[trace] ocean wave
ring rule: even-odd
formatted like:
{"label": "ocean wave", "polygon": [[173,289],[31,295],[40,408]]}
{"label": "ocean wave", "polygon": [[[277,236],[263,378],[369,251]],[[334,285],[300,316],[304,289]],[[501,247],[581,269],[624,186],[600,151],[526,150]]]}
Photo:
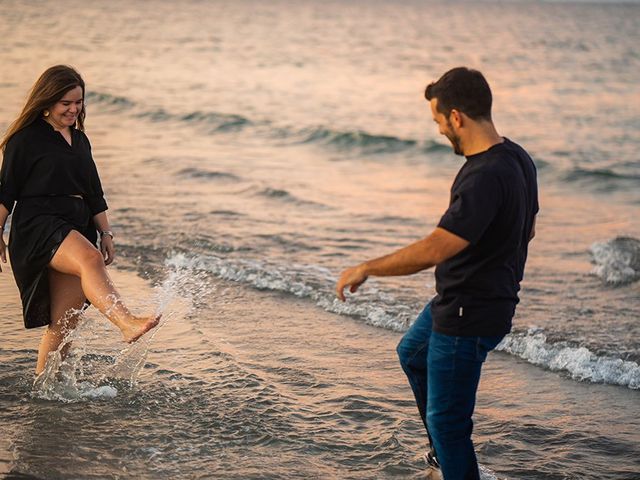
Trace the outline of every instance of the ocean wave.
{"label": "ocean wave", "polygon": [[120,110],[132,108],[136,105],[135,102],[125,97],[113,95],[108,93],[94,92],[89,91],[86,95],[86,101],[88,105],[96,104],[98,105],[116,107]]}
{"label": "ocean wave", "polygon": [[184,168],[177,172],[177,176],[200,179],[221,180],[232,181],[236,181],[241,180],[236,175],[226,172],[213,171],[205,170],[197,168]]}
{"label": "ocean wave", "polygon": [[190,256],[183,253],[174,253],[167,258],[165,265],[183,269],[204,270],[219,278],[248,285],[259,290],[266,290],[286,293],[313,301],[318,306],[329,312],[358,318],[373,326],[399,332],[405,331],[413,319],[419,306],[399,301],[390,295],[379,291],[374,286],[368,285],[361,289],[358,296],[350,299],[348,303],[339,301],[335,296],[333,289],[336,280],[335,275],[325,268],[316,266],[291,264],[283,267],[256,260],[222,258],[211,255]]}
{"label": "ocean wave", "polygon": [[302,206],[312,206],[316,207],[329,208],[328,206],[314,201],[302,199],[283,189],[274,188],[270,187],[266,187],[255,192],[255,195],[261,197]]}
{"label": "ocean wave", "polygon": [[588,169],[579,167],[571,170],[565,175],[565,179],[569,181],[581,180],[585,178],[597,180],[600,179],[611,179],[634,180],[639,180],[640,176],[620,173],[608,168],[594,169]]}
{"label": "ocean wave", "polygon": [[370,216],[364,217],[369,221],[377,224],[381,224],[385,225],[392,224],[404,226],[411,225],[424,225],[424,222],[414,218],[398,216],[390,215],[384,215],[382,216]]}
{"label": "ocean wave", "polygon": [[225,114],[217,112],[207,112],[197,111],[178,117],[180,121],[191,123],[200,123],[215,127],[215,131],[234,131],[242,128],[252,122],[250,120],[243,116],[235,114]]}
{"label": "ocean wave", "polygon": [[596,242],[590,248],[595,266],[591,272],[602,279],[607,283],[613,285],[625,285],[640,279],[640,240],[630,237],[623,237],[621,236],[605,242]]}
{"label": "ocean wave", "polygon": [[565,371],[575,380],[624,386],[633,389],[640,389],[640,365],[634,362],[612,357],[598,356],[585,347],[577,347],[569,346],[562,342],[554,343],[549,343],[546,336],[540,328],[531,328],[524,334],[511,333],[495,349],[509,353],[524,359],[530,363],[544,367],[554,371]]}
{"label": "ocean wave", "polygon": [[280,130],[280,138],[289,138],[295,143],[319,144],[343,152],[354,152],[366,155],[372,155],[391,154],[403,152],[426,153],[448,152],[451,150],[449,146],[435,141],[427,141],[422,143],[414,139],[401,138],[393,135],[375,134],[361,130],[346,131],[342,130],[336,130],[322,126],[318,126],[297,130]]}
{"label": "ocean wave", "polygon": [[213,210],[209,212],[209,214],[214,215],[224,216],[231,217],[240,217],[245,215],[245,214],[231,210]]}
{"label": "ocean wave", "polygon": [[149,109],[128,98],[101,92],[87,92],[87,103],[110,108],[115,107],[116,111],[132,110],[132,115],[137,118],[144,119],[154,122],[163,122],[174,121],[192,125],[195,124],[205,126],[210,133],[233,131],[239,130],[252,123],[249,119],[241,115],[210,111],[196,111],[183,114],[174,114],[169,112],[163,108],[155,108]]}
{"label": "ocean wave", "polygon": [[631,172],[627,172],[617,171],[610,168],[591,169],[578,167],[572,169],[561,176],[564,181],[570,183],[579,183],[600,192],[613,192],[622,189],[628,189],[637,190],[637,186],[640,181],[640,176]]}
{"label": "ocean wave", "polygon": [[[240,283],[261,290],[281,292],[307,299],[326,311],[359,319],[372,326],[401,333],[407,330],[422,306],[419,301],[396,297],[388,292],[379,290],[374,278],[360,289],[357,296],[350,297],[348,302],[341,302],[335,296],[333,289],[336,279],[335,275],[327,269],[319,266],[290,264],[285,267],[262,261],[234,258],[224,258],[212,255],[191,255],[183,253],[173,253],[165,261],[165,266],[196,271],[203,271],[222,279]],[[544,332],[535,328],[523,333],[514,332],[506,336],[497,349],[524,359],[530,363],[556,371],[565,371],[575,380],[624,386],[633,389],[640,389],[640,364],[611,356],[596,355],[585,347],[573,346],[563,342],[549,342]]]}
{"label": "ocean wave", "polygon": [[327,145],[335,148],[339,150],[349,150],[358,149],[370,154],[394,153],[417,147],[417,141],[410,139],[402,139],[394,136],[384,135],[376,135],[361,130],[353,131],[338,131],[322,127],[316,127],[301,130],[297,132],[292,131],[290,136],[297,137],[302,137],[301,143],[315,143]]}
{"label": "ocean wave", "polygon": [[435,141],[420,142],[414,139],[401,138],[393,135],[377,134],[361,130],[336,130],[322,125],[303,127],[281,126],[270,120],[252,120],[241,114],[199,110],[182,114],[171,113],[163,108],[147,108],[128,98],[100,92],[89,92],[86,97],[91,103],[119,111],[131,110],[131,115],[137,118],[154,122],[178,122],[186,124],[203,126],[211,134],[215,134],[238,131],[250,126],[258,128],[261,136],[278,141],[284,141],[290,144],[316,144],[343,152],[353,152],[365,155],[392,154],[402,152],[413,152],[421,154],[451,151],[449,146]]}
{"label": "ocean wave", "polygon": [[195,124],[206,128],[209,133],[216,133],[234,131],[240,130],[251,123],[247,118],[234,114],[228,114],[217,112],[204,112],[198,111],[180,115],[170,113],[161,107],[156,109],[139,111],[134,114],[135,118],[146,119],[154,123],[165,122],[180,122],[188,124]]}

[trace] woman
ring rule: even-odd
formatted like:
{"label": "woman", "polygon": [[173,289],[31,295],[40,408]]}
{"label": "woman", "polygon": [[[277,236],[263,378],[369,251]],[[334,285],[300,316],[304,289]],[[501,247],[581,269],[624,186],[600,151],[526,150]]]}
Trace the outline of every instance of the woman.
{"label": "woman", "polygon": [[[88,139],[84,133],[85,108],[84,104],[85,84],[80,75],[71,67],[59,65],[47,69],[33,86],[23,111],[10,127],[0,145],[3,152],[3,161],[0,173],[0,258],[6,264],[6,247],[3,236],[5,223],[15,204],[11,225],[9,255],[15,279],[21,295],[25,328],[47,326],[39,348],[36,375],[43,371],[49,353],[58,349],[66,332],[76,327],[79,315],[88,300],[121,330],[127,342],[133,342],[158,324],[159,316],[138,317],[133,315],[122,302],[105,269],[114,259],[113,237],[106,214],[107,207]],[[96,247],[99,232],[100,250]]]}

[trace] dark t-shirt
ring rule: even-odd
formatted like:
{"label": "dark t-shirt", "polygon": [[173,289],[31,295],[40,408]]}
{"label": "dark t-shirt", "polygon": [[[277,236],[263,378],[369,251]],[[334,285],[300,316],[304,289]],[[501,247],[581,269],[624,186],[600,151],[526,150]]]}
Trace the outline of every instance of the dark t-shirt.
{"label": "dark t-shirt", "polygon": [[529,155],[518,145],[505,138],[503,143],[496,144],[487,151],[468,157],[453,183],[449,207],[439,222],[438,226],[469,241],[470,245],[460,253],[436,266],[436,295],[431,307],[435,331],[443,334],[461,336],[499,336],[510,331],[527,255],[527,248],[535,216],[539,208],[535,165]]}

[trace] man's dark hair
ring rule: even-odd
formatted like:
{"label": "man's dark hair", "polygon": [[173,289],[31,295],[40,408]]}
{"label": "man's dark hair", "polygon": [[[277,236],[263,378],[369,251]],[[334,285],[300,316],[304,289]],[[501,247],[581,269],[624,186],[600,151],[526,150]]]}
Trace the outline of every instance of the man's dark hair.
{"label": "man's dark hair", "polygon": [[477,120],[491,120],[492,94],[487,81],[479,71],[463,67],[457,67],[446,72],[441,78],[427,86],[425,92],[425,98],[429,101],[434,98],[438,98],[437,110],[448,118],[452,108],[462,112],[472,119]]}

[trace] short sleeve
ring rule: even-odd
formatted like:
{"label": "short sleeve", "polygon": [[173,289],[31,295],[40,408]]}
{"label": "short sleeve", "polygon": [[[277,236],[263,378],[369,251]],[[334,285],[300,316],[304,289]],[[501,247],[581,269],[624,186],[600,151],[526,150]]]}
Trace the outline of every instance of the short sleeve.
{"label": "short sleeve", "polygon": [[503,193],[498,177],[490,172],[477,172],[469,175],[462,179],[458,185],[453,185],[451,202],[449,207],[437,226],[463,238],[473,244],[477,243],[496,216],[502,203]]}
{"label": "short sleeve", "polygon": [[22,147],[15,137],[9,140],[5,147],[3,158],[2,166],[0,170],[0,203],[4,205],[11,214],[12,210],[17,199],[20,189],[24,180],[22,173],[25,168],[24,164],[25,160]]}

